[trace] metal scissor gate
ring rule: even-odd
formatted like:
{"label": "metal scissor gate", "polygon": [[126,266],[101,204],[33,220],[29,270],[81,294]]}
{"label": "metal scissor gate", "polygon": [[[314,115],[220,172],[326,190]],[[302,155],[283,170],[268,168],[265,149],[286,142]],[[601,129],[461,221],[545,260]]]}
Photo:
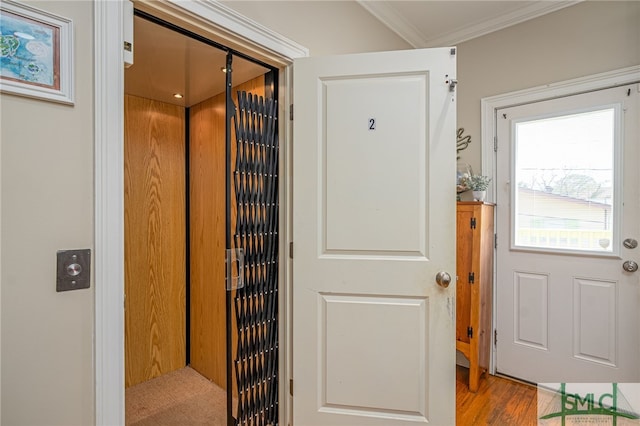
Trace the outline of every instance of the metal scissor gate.
{"label": "metal scissor gate", "polygon": [[245,263],[237,265],[242,271],[244,286],[237,288],[232,295],[237,331],[237,342],[233,363],[237,392],[235,425],[278,425],[278,264],[279,260],[278,227],[278,165],[279,151],[277,133],[277,101],[238,91],[238,106],[233,120],[236,138],[233,178],[233,190],[235,194],[235,225],[232,241],[232,250],[242,249]]}

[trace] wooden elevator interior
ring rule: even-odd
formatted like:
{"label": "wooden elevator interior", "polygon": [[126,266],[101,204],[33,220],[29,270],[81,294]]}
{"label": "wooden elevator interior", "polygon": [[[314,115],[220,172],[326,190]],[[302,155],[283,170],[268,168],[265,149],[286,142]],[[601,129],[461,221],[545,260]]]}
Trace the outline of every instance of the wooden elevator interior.
{"label": "wooden elevator interior", "polygon": [[[226,314],[225,259],[226,206],[225,201],[226,154],[225,145],[225,68],[226,52],[136,15],[135,20],[135,63],[125,71],[125,163],[124,167],[125,271],[125,386],[129,387],[189,365],[200,374],[226,390],[227,376]],[[273,91],[267,77],[270,70],[261,65],[234,55],[232,96],[237,106],[237,91],[247,91],[262,97]],[[174,93],[182,93],[182,99],[175,98]]]}

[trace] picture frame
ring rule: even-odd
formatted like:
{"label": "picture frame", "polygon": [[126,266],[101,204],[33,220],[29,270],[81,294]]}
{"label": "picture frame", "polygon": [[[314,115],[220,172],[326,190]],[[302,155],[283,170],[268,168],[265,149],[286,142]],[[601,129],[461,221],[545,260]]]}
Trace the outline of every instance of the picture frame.
{"label": "picture frame", "polygon": [[0,92],[72,105],[74,104],[73,52],[73,20],[12,0],[3,0],[0,4]]}

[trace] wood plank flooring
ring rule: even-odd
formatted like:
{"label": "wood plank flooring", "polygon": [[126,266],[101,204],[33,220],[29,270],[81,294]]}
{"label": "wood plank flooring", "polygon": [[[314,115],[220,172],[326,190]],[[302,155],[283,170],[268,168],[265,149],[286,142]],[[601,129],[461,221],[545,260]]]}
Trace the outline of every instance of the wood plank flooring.
{"label": "wood plank flooring", "polygon": [[468,385],[469,369],[457,365],[456,380],[456,420],[457,426],[495,425],[506,426],[525,426],[537,424],[537,387],[503,378],[486,374],[482,376],[478,391],[474,393],[469,392]]}

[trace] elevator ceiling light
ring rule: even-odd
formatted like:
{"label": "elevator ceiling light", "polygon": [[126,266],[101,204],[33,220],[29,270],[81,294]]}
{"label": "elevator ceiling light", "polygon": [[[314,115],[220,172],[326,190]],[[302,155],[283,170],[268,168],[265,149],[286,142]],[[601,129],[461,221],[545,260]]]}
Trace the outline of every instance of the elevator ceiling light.
{"label": "elevator ceiling light", "polygon": [[175,97],[173,98],[182,99],[183,97],[184,96],[180,93],[176,93],[173,96]]}

